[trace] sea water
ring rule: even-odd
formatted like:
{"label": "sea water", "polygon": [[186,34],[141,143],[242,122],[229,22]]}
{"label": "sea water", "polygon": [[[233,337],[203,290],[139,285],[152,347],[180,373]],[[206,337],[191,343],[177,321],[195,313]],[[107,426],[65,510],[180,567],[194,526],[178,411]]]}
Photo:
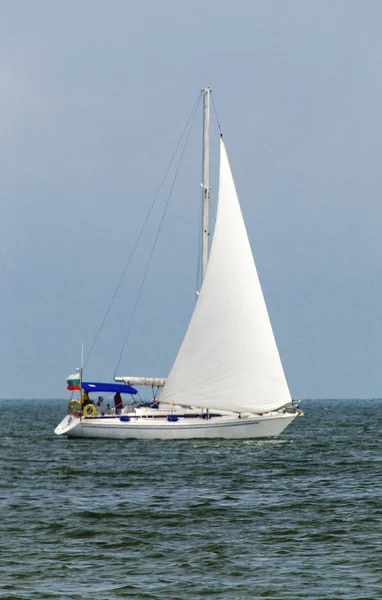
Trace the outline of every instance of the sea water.
{"label": "sea water", "polygon": [[382,598],[382,401],[309,400],[303,403],[305,417],[296,419],[279,439],[252,441],[195,440],[175,441],[148,441],[71,440],[53,435],[53,429],[66,412],[66,400],[2,400],[0,432],[1,458],[0,599],[114,599],[121,598],[178,600],[217,599],[378,599]]}

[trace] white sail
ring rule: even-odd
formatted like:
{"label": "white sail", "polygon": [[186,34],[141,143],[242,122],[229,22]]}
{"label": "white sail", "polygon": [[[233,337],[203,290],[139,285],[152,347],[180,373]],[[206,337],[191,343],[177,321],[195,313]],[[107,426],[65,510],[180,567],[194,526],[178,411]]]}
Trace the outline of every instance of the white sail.
{"label": "white sail", "polygon": [[215,229],[208,266],[198,301],[181,347],[160,398],[164,402],[242,412],[266,412],[280,407],[292,401],[283,370],[253,258],[233,179],[224,144],[221,139],[218,208]]}

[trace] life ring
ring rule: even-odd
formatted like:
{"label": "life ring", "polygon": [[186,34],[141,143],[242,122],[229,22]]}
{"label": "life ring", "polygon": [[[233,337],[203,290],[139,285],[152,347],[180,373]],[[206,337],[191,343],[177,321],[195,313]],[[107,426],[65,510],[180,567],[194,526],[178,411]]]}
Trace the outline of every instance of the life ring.
{"label": "life ring", "polygon": [[69,404],[69,413],[73,416],[77,418],[80,416],[81,401],[80,403],[80,401],[76,399],[72,399]]}
{"label": "life ring", "polygon": [[[92,404],[88,404],[84,407],[83,412],[84,416],[87,417],[91,416],[93,419],[96,415],[96,407]],[[89,409],[91,412],[90,416],[89,414]]]}

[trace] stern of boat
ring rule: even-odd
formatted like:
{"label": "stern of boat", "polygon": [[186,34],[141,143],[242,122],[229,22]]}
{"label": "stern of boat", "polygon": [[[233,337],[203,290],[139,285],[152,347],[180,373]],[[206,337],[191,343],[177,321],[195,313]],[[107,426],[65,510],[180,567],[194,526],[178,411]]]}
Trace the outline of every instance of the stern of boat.
{"label": "stern of boat", "polygon": [[72,414],[68,414],[59,424],[55,429],[54,432],[57,435],[61,435],[66,434],[74,429],[78,426],[79,426],[81,422],[79,417],[73,416]]}

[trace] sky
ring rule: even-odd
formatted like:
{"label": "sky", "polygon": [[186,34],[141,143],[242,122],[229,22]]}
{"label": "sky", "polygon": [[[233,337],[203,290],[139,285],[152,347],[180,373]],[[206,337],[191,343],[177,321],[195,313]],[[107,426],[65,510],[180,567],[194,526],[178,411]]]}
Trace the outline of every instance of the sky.
{"label": "sky", "polygon": [[[85,349],[87,380],[113,379],[172,179],[164,186],[91,355],[87,357],[201,87],[211,87],[267,305],[292,396],[296,398],[365,398],[382,396],[382,44],[382,3],[372,0],[195,0],[65,0],[2,0],[0,7],[0,193],[1,203],[0,236],[0,364],[3,398],[66,397],[66,377],[80,365],[82,342]],[[201,114],[195,121],[116,374],[167,377],[195,305],[200,199]],[[212,158],[211,195],[216,204],[217,157]]]}

